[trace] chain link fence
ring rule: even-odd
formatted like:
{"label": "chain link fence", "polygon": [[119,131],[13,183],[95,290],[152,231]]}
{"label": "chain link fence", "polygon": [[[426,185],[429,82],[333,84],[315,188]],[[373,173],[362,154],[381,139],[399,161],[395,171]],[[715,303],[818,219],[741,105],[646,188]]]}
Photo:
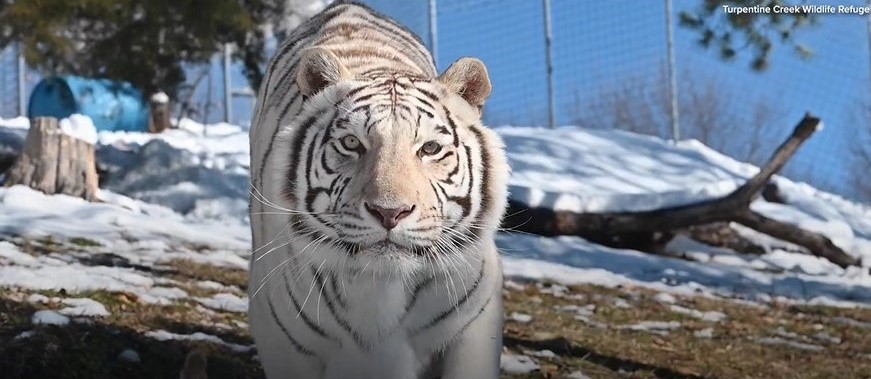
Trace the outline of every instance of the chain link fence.
{"label": "chain link fence", "polygon": [[[786,45],[776,47],[771,57],[771,67],[761,73],[750,69],[749,59],[721,60],[716,49],[701,48],[699,32],[678,26],[678,14],[702,6],[702,1],[674,1],[669,18],[669,0],[640,3],[630,0],[596,1],[548,0],[366,0],[369,5],[409,26],[438,52],[437,65],[441,71],[461,56],[477,56],[487,63],[495,91],[485,107],[486,122],[491,125],[554,126],[571,125],[601,129],[621,129],[665,138],[694,138],[743,162],[762,163],[808,110],[823,119],[827,128],[811,139],[784,171],[790,177],[854,199],[871,200],[857,191],[854,177],[871,171],[871,161],[856,161],[857,135],[871,132],[867,109],[871,106],[870,16],[823,14],[815,15],[816,25],[797,32],[794,38],[814,51],[810,59],[802,59]],[[546,8],[550,10],[551,45],[548,52]],[[867,5],[865,0],[830,2],[834,5]],[[669,39],[673,43],[674,65],[669,64]],[[548,70],[548,54],[552,54],[552,70]],[[677,119],[673,120],[671,106],[676,106]],[[436,38],[429,37],[430,30],[437,30]],[[548,90],[549,79],[553,84],[552,95]],[[552,108],[555,120],[549,121]]]}
{"label": "chain link fence", "polygon": [[[702,0],[673,1],[670,18],[667,0],[640,3],[632,0],[594,1],[562,0],[362,0],[369,6],[409,27],[434,51],[440,72],[462,56],[476,56],[486,63],[495,89],[485,108],[485,122],[490,125],[552,126],[577,125],[586,128],[627,130],[672,139],[677,125],[680,139],[694,138],[737,159],[759,164],[780,143],[807,110],[821,117],[827,128],[808,141],[784,172],[787,176],[851,198],[871,201],[871,180],[866,198],[858,189],[857,178],[871,171],[871,148],[857,141],[871,140],[871,20],[868,15],[816,15],[817,24],[793,36],[815,52],[810,59],[801,59],[786,46],[777,46],[771,57],[771,67],[762,73],[754,71],[743,57],[727,62],[718,58],[717,50],[706,50],[698,44],[699,32],[678,26],[678,13],[702,6]],[[204,122],[225,121],[248,124],[254,99],[238,66],[231,66],[229,84],[224,83],[222,61],[218,55],[210,65],[189,68],[190,115]],[[18,115],[18,84],[16,51],[8,49],[0,57],[0,118]],[[31,89],[39,77],[28,70],[24,90]],[[866,0],[845,0],[832,5],[867,5]],[[673,66],[669,58],[669,39],[673,42]],[[673,103],[678,117],[672,120]],[[857,159],[867,151],[868,160]]]}

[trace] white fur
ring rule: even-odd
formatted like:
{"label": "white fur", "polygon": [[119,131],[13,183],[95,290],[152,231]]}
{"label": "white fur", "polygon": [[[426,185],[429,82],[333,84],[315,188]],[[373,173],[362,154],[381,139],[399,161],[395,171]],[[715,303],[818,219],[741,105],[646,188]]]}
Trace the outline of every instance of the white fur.
{"label": "white fur", "polygon": [[[301,186],[288,198],[286,174],[298,129],[310,117],[321,117],[316,128],[326,128],[326,121],[355,105],[342,103],[343,94],[361,82],[345,78],[372,66],[399,64],[373,56],[371,61],[352,61],[347,68],[320,61],[315,67],[328,67],[343,74],[325,76],[343,80],[321,89],[311,87],[312,97],[283,106],[282,101],[293,97],[300,88],[280,82],[282,70],[298,60],[300,54],[289,54],[270,63],[271,80],[262,83],[251,131],[251,145],[253,258],[251,263],[249,323],[268,378],[476,378],[498,377],[502,327],[501,266],[493,238],[507,201],[508,168],[499,136],[480,125],[479,104],[470,104],[458,93],[448,92],[463,85],[436,82],[416,84],[442,96],[442,103],[457,121],[457,138],[467,142],[472,160],[472,176],[445,190],[456,196],[472,185],[471,217],[483,209],[482,159],[491,167],[488,213],[471,225],[478,230],[478,239],[459,251],[444,251],[438,260],[428,260],[400,250],[365,250],[354,256],[290,222],[291,214],[297,213],[306,190]],[[434,205],[428,181],[433,163],[413,155],[418,143],[412,130],[430,133],[433,125],[396,125],[401,119],[388,115],[360,142],[371,149],[369,154],[348,162],[359,172],[343,197],[355,205],[346,211],[359,215],[354,220],[368,235],[362,240],[372,242],[386,238],[401,244],[409,243],[408,231],[424,221],[424,207]],[[363,201],[378,201],[388,205],[411,201],[421,207],[388,234],[364,210]],[[304,224],[315,229],[319,236],[338,238],[336,231],[307,219]],[[297,53],[326,37],[315,34],[301,37]],[[300,163],[296,172],[313,184],[326,185],[328,181],[306,172]],[[341,5],[350,20],[365,9]],[[444,213],[448,219],[456,218],[461,210],[452,204]],[[421,283],[425,283],[414,304],[409,308],[412,292]],[[459,307],[451,308],[472,287],[471,295]],[[314,202],[321,209],[331,202],[324,196]],[[436,114],[431,122],[445,123],[446,114]],[[444,318],[433,327],[422,328],[440,315]],[[339,310],[338,295],[345,299],[347,308]],[[483,145],[476,145],[475,131],[483,136]],[[434,75],[432,67],[422,67],[419,72]],[[465,149],[458,149],[456,159],[465,158]],[[306,349],[301,353],[287,334]],[[317,59],[335,59],[329,53]],[[447,75],[466,80],[468,75]],[[291,295],[302,309],[297,310]],[[330,280],[335,275],[336,289]]]}

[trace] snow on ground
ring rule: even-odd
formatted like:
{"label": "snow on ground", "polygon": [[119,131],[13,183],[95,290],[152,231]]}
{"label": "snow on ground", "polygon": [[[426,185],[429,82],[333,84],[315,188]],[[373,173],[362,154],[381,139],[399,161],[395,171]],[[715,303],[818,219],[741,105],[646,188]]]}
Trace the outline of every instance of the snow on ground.
{"label": "snow on ground", "polygon": [[753,339],[760,344],[769,345],[774,345],[785,346],[802,350],[817,352],[824,350],[824,347],[819,345],[813,344],[804,343],[779,337],[762,337]]}
{"label": "snow on ground", "polygon": [[[137,264],[152,267],[176,258],[225,267],[246,268],[250,239],[247,221],[248,177],[248,130],[228,124],[202,125],[183,118],[178,127],[159,134],[116,132],[98,132],[97,161],[107,172],[100,204],[64,196],[47,196],[24,187],[0,188],[0,235],[67,239],[85,238],[101,245],[92,249],[126,261],[127,267],[90,266],[71,261],[58,254],[33,257],[8,244],[0,244],[0,286],[34,289],[62,289],[82,291],[101,288],[134,293],[144,301],[167,303],[188,295],[172,283],[159,282],[132,267]],[[555,280],[567,284],[638,285],[669,294],[723,296],[845,306],[871,306],[871,279],[866,269],[842,269],[824,260],[795,252],[793,248],[745,230],[745,234],[767,247],[768,253],[758,257],[743,256],[689,241],[674,241],[669,247],[695,258],[695,262],[600,246],[576,237],[545,238],[514,233],[500,233],[496,242],[504,253],[504,270],[508,277]],[[691,140],[674,144],[655,138],[617,131],[507,127],[496,129],[506,141],[513,172],[510,184],[512,198],[534,205],[579,211],[640,210],[684,203],[726,194],[759,169],[737,162]],[[837,244],[871,264],[871,210],[803,184],[776,177],[787,206],[757,201],[752,207],[767,215],[829,235]],[[0,120],[0,149],[18,147],[26,131],[26,120]],[[223,305],[240,304],[241,297]]]}
{"label": "snow on ground", "polygon": [[569,379],[589,379],[591,378],[580,371],[573,371],[566,377]]}
{"label": "snow on ground", "polygon": [[716,322],[720,322],[726,319],[727,316],[723,313],[718,311],[701,311],[676,305],[672,305],[668,308],[673,312],[686,315],[703,321]]}
{"label": "snow on ground", "polygon": [[[621,211],[641,211],[683,204],[724,195],[732,191],[759,170],[756,166],[736,161],[713,150],[694,140],[681,141],[675,145],[659,138],[612,130],[587,130],[571,127],[555,129],[520,127],[497,128],[508,146],[510,164],[513,170],[510,186],[511,198],[533,206],[582,212]],[[753,203],[753,209],[773,218],[795,224],[830,237],[838,246],[871,264],[871,208],[860,206],[837,196],[819,191],[804,183],[797,183],[777,176],[775,180],[788,205],[772,204],[761,200]]]}
{"label": "snow on ground", "polygon": [[78,114],[74,114],[67,118],[63,119],[58,122],[58,126],[63,133],[91,144],[96,144],[98,139],[97,134],[97,130],[90,117]]}
{"label": "snow on ground", "polygon": [[81,199],[63,195],[49,196],[23,186],[0,189],[0,234],[31,237],[48,236],[63,238],[86,238],[106,246],[129,244],[128,241],[147,241],[182,244],[191,246],[202,245],[227,249],[244,250],[250,247],[250,236],[246,225],[240,222],[227,222],[211,219],[189,219],[165,207],[136,200],[104,190],[99,193],[102,203],[91,203]]}
{"label": "snow on ground", "polygon": [[503,353],[501,357],[501,362],[500,366],[503,373],[520,375],[521,374],[526,374],[531,373],[539,369],[539,365],[536,363],[529,357],[525,355],[516,355]]}
{"label": "snow on ground", "polygon": [[513,312],[506,318],[509,320],[520,323],[525,324],[530,322],[534,319],[533,318],[532,316],[527,314],[515,312]]}
{"label": "snow on ground", "polygon": [[49,325],[64,326],[69,324],[70,318],[66,316],[60,314],[54,311],[48,310],[41,310],[34,313],[31,319],[34,325]]}
{"label": "snow on ground", "polygon": [[670,331],[681,327],[681,323],[676,321],[664,322],[666,321],[644,321],[634,324],[617,326],[618,329],[624,329],[636,331],[643,331],[660,335],[668,335]]}
{"label": "snow on ground", "polygon": [[146,336],[160,341],[175,340],[204,341],[226,347],[235,352],[242,353],[251,351],[254,347],[252,346],[243,345],[225,342],[219,337],[201,332],[197,332],[192,334],[179,334],[173,333],[163,330],[158,330],[154,331],[150,331],[145,333]]}
{"label": "snow on ground", "polygon": [[703,328],[705,329],[698,330],[693,333],[694,337],[702,339],[708,339],[713,338],[714,332],[713,328]]}
{"label": "snow on ground", "polygon": [[92,317],[97,316],[102,317],[111,315],[110,314],[103,304],[89,298],[69,298],[61,300],[63,304],[69,306],[59,310],[59,313],[68,316],[88,316]]}
{"label": "snow on ground", "polygon": [[227,293],[218,293],[209,298],[194,298],[194,300],[211,309],[228,311],[233,312],[244,313],[248,311],[248,301],[247,297],[239,297],[235,295]]}
{"label": "snow on ground", "polygon": [[[187,293],[177,287],[167,287],[147,274],[131,268],[113,267],[98,265],[91,266],[65,260],[63,256],[43,255],[36,257],[22,252],[15,246],[7,242],[0,242],[0,287],[22,288],[32,290],[64,290],[71,293],[99,290],[105,290],[135,294],[143,303],[170,304],[173,300],[187,297]],[[81,311],[98,312],[91,304],[84,304],[78,301],[78,306],[91,307]],[[32,300],[43,302],[43,298],[36,298]],[[71,303],[72,307],[76,307],[77,303]]]}
{"label": "snow on ground", "polygon": [[782,297],[801,302],[851,306],[861,304],[871,305],[871,279],[866,271],[857,268],[837,274],[817,275],[790,272],[780,273],[761,272],[750,268],[725,264],[694,262],[653,255],[630,250],[618,249],[601,246],[576,237],[539,238],[535,236],[503,234],[497,237],[497,242],[504,254],[503,269],[506,276],[537,280],[549,279],[568,284],[595,284],[613,287],[620,285],[634,285],[677,294],[692,295],[704,294],[753,299],[759,294],[767,294],[776,297]]}

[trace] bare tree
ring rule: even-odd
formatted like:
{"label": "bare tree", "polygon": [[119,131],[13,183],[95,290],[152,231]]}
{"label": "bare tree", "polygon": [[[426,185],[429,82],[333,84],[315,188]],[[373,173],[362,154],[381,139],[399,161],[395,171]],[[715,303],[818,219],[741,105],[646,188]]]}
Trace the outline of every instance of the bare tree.
{"label": "bare tree", "polygon": [[594,92],[592,96],[584,96],[577,89],[574,93],[574,100],[567,110],[573,124],[579,125],[583,127],[599,129],[618,129],[643,134],[654,135],[665,137],[668,129],[668,91],[662,76],[655,78],[651,78],[640,75],[626,77],[620,82],[604,86]]}
{"label": "bare tree", "polygon": [[[679,89],[679,113],[682,135],[698,140],[713,148],[737,159],[758,164],[766,158],[761,154],[763,150],[769,150],[774,146],[767,146],[777,140],[779,127],[774,123],[785,116],[780,104],[748,96],[725,82],[688,69],[680,76]],[[665,73],[653,77],[631,76],[615,84],[603,87],[586,97],[575,94],[575,100],[567,111],[573,118],[573,122],[581,126],[606,129],[620,129],[638,133],[668,137],[669,125],[669,94]]]}

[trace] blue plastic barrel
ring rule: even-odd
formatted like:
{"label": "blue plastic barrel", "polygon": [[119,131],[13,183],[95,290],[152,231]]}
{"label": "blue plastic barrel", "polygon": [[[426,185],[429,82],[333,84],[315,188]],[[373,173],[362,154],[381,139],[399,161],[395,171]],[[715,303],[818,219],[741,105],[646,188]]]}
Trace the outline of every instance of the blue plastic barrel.
{"label": "blue plastic barrel", "polygon": [[28,117],[50,116],[60,119],[75,114],[82,114],[90,117],[98,131],[131,131],[144,132],[148,131],[148,107],[144,102],[140,91],[128,83],[111,81],[107,79],[92,79],[73,76],[57,76],[45,78],[38,83],[31,94],[28,110]]}

